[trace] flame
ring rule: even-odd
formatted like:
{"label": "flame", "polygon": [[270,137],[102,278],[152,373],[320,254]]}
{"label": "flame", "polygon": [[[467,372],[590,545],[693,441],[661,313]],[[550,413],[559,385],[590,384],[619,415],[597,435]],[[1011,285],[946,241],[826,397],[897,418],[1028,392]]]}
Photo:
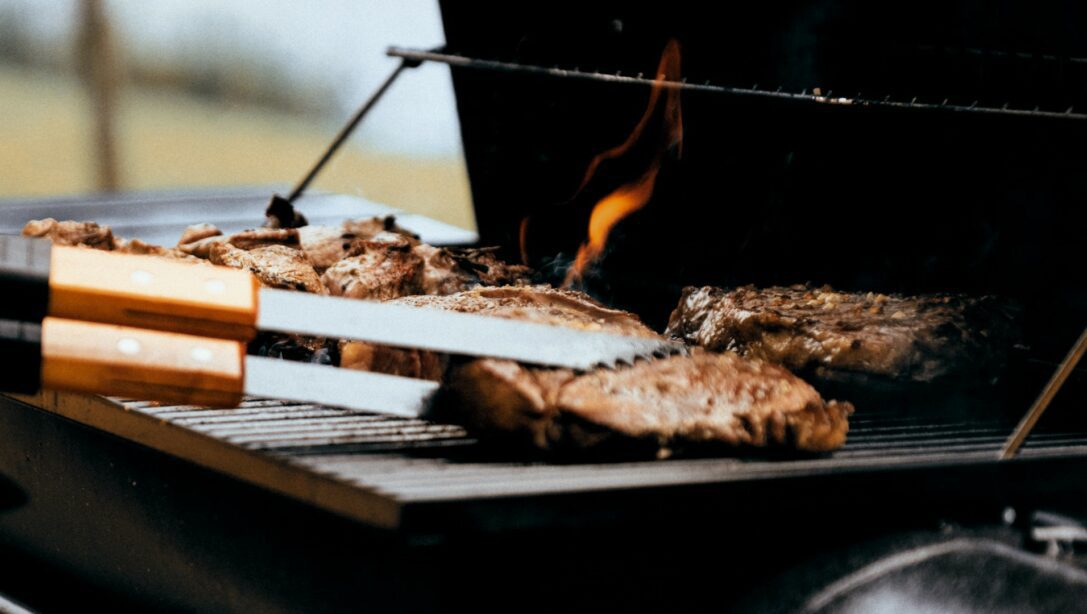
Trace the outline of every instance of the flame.
{"label": "flame", "polygon": [[[679,88],[668,84],[678,81],[680,73],[680,55],[678,41],[670,40],[664,49],[646,110],[628,138],[621,144],[594,157],[588,167],[577,193],[583,190],[595,174],[603,161],[621,157],[641,141],[660,103],[662,92],[664,96],[663,125],[659,137],[662,141],[656,148],[651,162],[639,178],[613,191],[595,204],[590,216],[587,241],[580,246],[575,261],[567,273],[564,286],[569,286],[580,281],[589,266],[602,255],[610,232],[618,222],[645,206],[652,196],[660,167],[666,153],[674,148],[677,156],[682,154],[683,129]],[[527,218],[522,224],[522,247],[527,223]]]}

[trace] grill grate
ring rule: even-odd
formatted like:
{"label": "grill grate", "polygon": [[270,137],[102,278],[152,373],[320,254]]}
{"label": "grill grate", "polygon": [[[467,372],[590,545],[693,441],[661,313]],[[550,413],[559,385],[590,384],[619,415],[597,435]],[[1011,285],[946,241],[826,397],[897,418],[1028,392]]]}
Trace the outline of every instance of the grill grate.
{"label": "grill grate", "polygon": [[270,400],[248,399],[237,409],[207,409],[191,406],[160,406],[153,403],[118,399],[126,408],[200,433],[227,443],[258,451],[272,451],[299,455],[351,451],[367,452],[415,450],[421,448],[471,445],[475,441],[460,427],[430,423],[422,420],[379,415],[312,405]]}
{"label": "grill grate", "polygon": [[[405,418],[286,401],[249,399],[236,409],[208,409],[191,406],[161,406],[151,402],[115,399],[127,409],[251,450],[297,455],[335,454],[347,451],[368,452],[401,452],[433,447],[465,447],[479,445],[462,427]],[[952,451],[997,452],[1014,427],[1014,420],[999,418],[956,419],[930,415],[907,415],[897,412],[862,412],[851,418],[847,445],[826,460],[842,459],[873,455],[920,455]],[[1087,430],[1040,430],[1030,436],[1025,449],[1040,450],[1054,447],[1087,445]]]}
{"label": "grill grate", "polygon": [[[827,456],[772,459],[758,456],[743,458],[690,458],[659,461],[549,464],[545,462],[514,461],[482,446],[459,427],[304,404],[249,399],[238,409],[207,410],[184,406],[164,407],[143,402],[118,400],[129,410],[197,432],[219,442],[275,456],[361,488],[385,494],[401,502],[441,500],[599,490],[782,477],[900,465],[993,461],[1016,423],[1012,417],[946,417],[895,410],[861,412],[853,417],[848,442],[842,450]],[[1048,428],[1033,432],[1022,451],[1022,457],[1074,454],[1087,455],[1087,429]]]}
{"label": "grill grate", "polygon": [[[706,489],[719,492],[745,484],[774,483],[774,493],[790,484],[812,484],[821,479],[856,479],[915,471],[926,472],[934,486],[953,469],[986,472],[999,465],[998,455],[1018,416],[998,406],[970,407],[964,398],[954,410],[896,408],[868,402],[853,416],[846,446],[833,454],[810,456],[691,457],[644,461],[608,460],[551,462],[479,442],[458,426],[282,401],[248,399],[237,409],[205,409],[188,406],[162,406],[142,401],[46,393],[24,400],[40,408],[217,471],[361,521],[383,527],[413,529],[446,523],[456,507],[458,523],[470,518],[491,524],[552,523],[571,518],[563,505],[605,505],[605,494],[617,498],[619,508],[652,504],[660,488]],[[1061,419],[1075,413],[1061,410],[1079,406],[1079,395],[1068,395],[1029,437],[1014,462],[1087,462],[1087,424]],[[580,504],[569,495],[593,495]],[[968,487],[960,473],[955,488]],[[536,503],[525,507],[525,496]]]}

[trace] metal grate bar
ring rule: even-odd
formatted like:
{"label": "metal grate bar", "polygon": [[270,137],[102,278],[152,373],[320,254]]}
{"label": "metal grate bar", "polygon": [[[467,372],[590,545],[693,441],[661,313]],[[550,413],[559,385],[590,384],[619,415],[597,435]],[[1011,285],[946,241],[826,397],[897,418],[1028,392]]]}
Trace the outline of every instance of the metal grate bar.
{"label": "metal grate bar", "polygon": [[804,92],[799,93],[753,87],[749,88],[683,81],[658,81],[641,75],[633,76],[617,73],[590,72],[556,67],[548,67],[476,58],[446,52],[390,47],[386,53],[390,56],[409,60],[437,62],[460,68],[480,69],[506,73],[539,75],[598,82],[661,87],[686,91],[712,92],[725,95],[823,105],[863,107],[867,108],[936,111],[988,115],[1073,120],[1087,120],[1087,114],[1076,112],[1070,107],[1063,111],[1013,108],[1007,104],[996,106],[983,106],[976,101],[966,104],[957,104],[945,99],[938,102],[925,102],[917,100],[868,99],[859,95],[852,97],[836,97]]}

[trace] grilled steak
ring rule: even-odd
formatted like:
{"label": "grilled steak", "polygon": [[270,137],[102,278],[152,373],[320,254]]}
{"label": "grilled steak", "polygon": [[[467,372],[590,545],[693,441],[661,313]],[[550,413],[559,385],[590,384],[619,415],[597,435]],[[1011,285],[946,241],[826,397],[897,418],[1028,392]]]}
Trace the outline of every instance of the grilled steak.
{"label": "grilled steak", "polygon": [[[677,447],[715,443],[728,446],[787,447],[809,451],[827,451],[844,443],[850,404],[823,401],[813,388],[782,368],[730,354],[699,353],[639,363],[633,367],[579,374],[571,370],[527,367],[511,361],[482,359],[455,366],[447,373],[445,401],[439,411],[443,417],[492,435],[503,436],[549,450],[603,447],[647,448],[664,453]],[[479,288],[447,296],[410,296],[392,302],[640,336],[656,336],[632,314],[605,307],[581,293],[542,287]],[[359,342],[341,343],[341,366],[439,380],[449,359],[433,353],[385,348]]]}
{"label": "grilled steak", "polygon": [[739,447],[780,447],[815,452],[832,451],[845,443],[851,404],[823,400],[812,387],[783,368],[730,353],[697,352],[690,356],[674,356],[615,370],[603,369],[580,375],[568,370],[531,369],[509,361],[484,359],[453,369],[447,382],[457,420],[478,431],[520,439],[545,450],[580,449],[592,447],[650,447],[663,456],[678,448],[711,444]]}
{"label": "grilled steak", "polygon": [[1012,316],[1009,306],[994,297],[974,298],[950,295],[907,296],[837,292],[828,287],[816,288],[805,286],[758,288],[747,286],[728,291],[712,287],[686,288],[665,333],[714,351],[734,350],[740,354],[784,365],[792,370],[836,379],[855,375],[905,381],[928,381],[1000,360],[1011,345]]}

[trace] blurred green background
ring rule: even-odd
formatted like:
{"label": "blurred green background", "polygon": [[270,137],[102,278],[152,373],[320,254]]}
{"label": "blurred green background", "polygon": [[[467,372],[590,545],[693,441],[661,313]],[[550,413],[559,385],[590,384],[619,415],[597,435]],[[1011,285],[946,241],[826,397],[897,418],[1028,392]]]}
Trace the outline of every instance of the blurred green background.
{"label": "blurred green background", "polygon": [[[319,156],[342,124],[397,64],[383,53],[388,45],[431,47],[442,42],[440,17],[434,0],[310,0],[304,3],[275,0],[221,2],[203,0],[0,0],[0,198],[194,187],[294,184]],[[474,225],[448,69],[426,65],[403,75],[312,187],[352,194],[471,229]]]}

